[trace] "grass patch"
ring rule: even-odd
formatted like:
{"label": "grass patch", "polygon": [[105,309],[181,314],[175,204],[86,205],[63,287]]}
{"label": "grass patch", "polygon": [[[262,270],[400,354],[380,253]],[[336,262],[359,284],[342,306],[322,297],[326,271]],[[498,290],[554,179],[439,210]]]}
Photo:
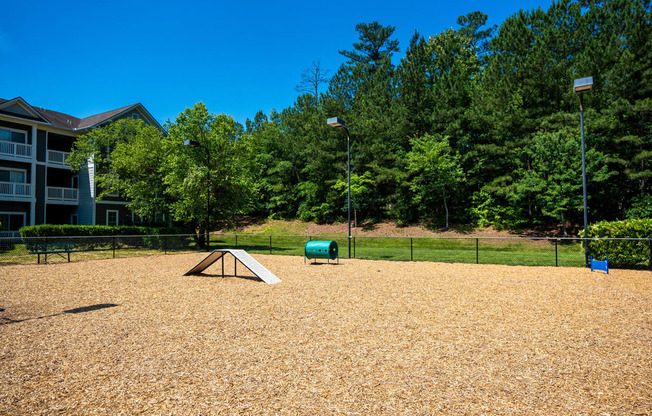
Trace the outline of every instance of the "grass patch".
{"label": "grass patch", "polygon": [[[581,267],[584,263],[584,256],[580,244],[576,243],[555,246],[553,241],[482,239],[420,238],[356,237],[351,240],[351,257],[362,259],[394,260],[403,261],[431,261],[457,263],[469,263],[544,266],[568,266]],[[265,254],[294,255],[303,256],[305,243],[309,241],[308,237],[285,236],[225,235],[213,239],[212,248],[234,248],[243,249],[252,253]],[[348,243],[346,237],[327,237],[329,241],[334,239],[338,244],[340,258],[348,258]],[[326,240],[326,238],[312,237],[313,240]]]}

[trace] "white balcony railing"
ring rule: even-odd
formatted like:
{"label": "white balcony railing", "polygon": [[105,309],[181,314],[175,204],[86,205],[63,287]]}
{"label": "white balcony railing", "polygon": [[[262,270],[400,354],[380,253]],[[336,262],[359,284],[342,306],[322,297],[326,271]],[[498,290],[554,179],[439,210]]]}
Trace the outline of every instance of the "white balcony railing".
{"label": "white balcony railing", "polygon": [[71,203],[78,204],[78,189],[72,188],[51,187],[47,187],[47,202],[58,202]]}
{"label": "white balcony railing", "polygon": [[47,154],[47,160],[49,163],[68,166],[69,165],[65,162],[68,157],[71,153],[67,152],[52,150],[48,149]]}
{"label": "white balcony railing", "polygon": [[8,198],[27,198],[31,197],[31,184],[20,183],[6,182],[0,182],[0,197]]}
{"label": "white balcony railing", "polygon": [[0,155],[5,155],[18,157],[25,158],[32,158],[32,146],[26,144],[16,143],[4,141],[0,141]]}

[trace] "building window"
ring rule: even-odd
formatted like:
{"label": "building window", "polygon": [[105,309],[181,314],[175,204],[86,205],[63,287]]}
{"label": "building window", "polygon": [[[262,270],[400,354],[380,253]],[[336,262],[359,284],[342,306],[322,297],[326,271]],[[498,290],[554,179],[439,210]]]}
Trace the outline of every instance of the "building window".
{"label": "building window", "polygon": [[137,113],[132,113],[132,117],[134,120],[138,120],[141,119],[140,115]]}
{"label": "building window", "polygon": [[118,220],[119,211],[117,210],[107,210],[106,213],[106,225],[109,226],[117,226],[119,225]]}
{"label": "building window", "polygon": [[0,182],[19,183],[23,184],[26,183],[26,170],[13,169],[7,168],[0,168]]}
{"label": "building window", "polygon": [[26,144],[27,140],[27,134],[22,131],[11,130],[4,128],[0,128],[0,141],[12,142],[13,143]]}
{"label": "building window", "polygon": [[132,212],[132,223],[135,224],[141,224],[143,223],[143,219],[141,216],[137,214]]}
{"label": "building window", "polygon": [[26,213],[22,213],[0,212],[0,237],[16,237],[20,236],[19,229],[25,225]]}

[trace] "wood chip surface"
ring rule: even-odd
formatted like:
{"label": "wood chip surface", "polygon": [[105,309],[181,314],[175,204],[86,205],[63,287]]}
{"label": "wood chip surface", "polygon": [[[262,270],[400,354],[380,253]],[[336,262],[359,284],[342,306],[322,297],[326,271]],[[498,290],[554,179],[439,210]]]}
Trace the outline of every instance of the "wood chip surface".
{"label": "wood chip surface", "polygon": [[[206,255],[197,253],[36,265],[0,267],[0,415],[88,414],[350,415],[652,415],[652,271],[611,270],[609,275],[580,268],[527,267],[340,259],[340,264],[305,264],[301,257],[253,255],[283,282],[273,285],[241,277],[222,277],[219,261],[199,276],[181,276]],[[226,258],[225,273],[233,274],[233,260]],[[238,264],[238,275],[246,270]]]}

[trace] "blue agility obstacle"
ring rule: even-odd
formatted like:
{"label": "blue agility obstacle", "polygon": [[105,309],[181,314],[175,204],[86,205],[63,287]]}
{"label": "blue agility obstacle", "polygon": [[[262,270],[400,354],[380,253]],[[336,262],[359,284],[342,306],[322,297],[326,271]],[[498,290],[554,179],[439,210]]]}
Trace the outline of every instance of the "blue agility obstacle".
{"label": "blue agility obstacle", "polygon": [[304,251],[304,264],[306,259],[316,259],[320,258],[322,259],[326,259],[329,264],[331,260],[337,260],[339,264],[338,251],[338,246],[336,241],[309,241],[305,244]]}
{"label": "blue agility obstacle", "polygon": [[597,270],[604,271],[608,274],[609,274],[609,270],[608,257],[603,261],[594,260],[592,256],[590,258],[591,271]]}

